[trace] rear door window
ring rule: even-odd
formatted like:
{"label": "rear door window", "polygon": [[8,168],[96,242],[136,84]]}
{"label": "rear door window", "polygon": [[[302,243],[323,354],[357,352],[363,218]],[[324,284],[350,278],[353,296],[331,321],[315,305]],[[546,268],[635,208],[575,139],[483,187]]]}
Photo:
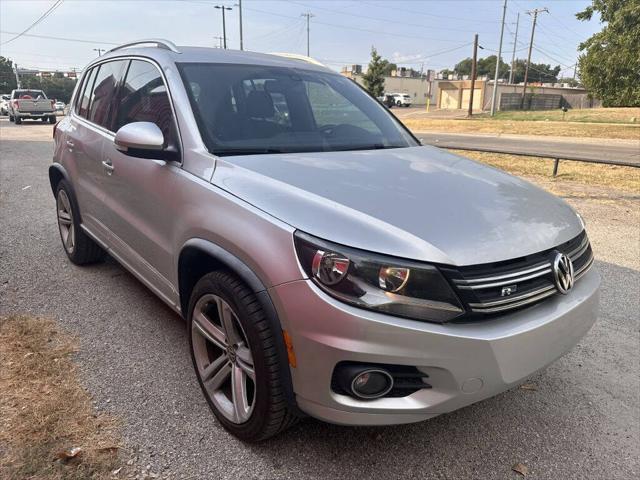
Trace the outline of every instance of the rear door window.
{"label": "rear door window", "polygon": [[122,79],[125,66],[129,60],[119,60],[101,64],[96,75],[90,99],[87,119],[96,124],[110,130],[110,117],[111,107],[115,99],[117,89]]}
{"label": "rear door window", "polygon": [[93,67],[85,76],[85,80],[82,86],[82,92],[77,101],[76,106],[76,113],[82,117],[86,119],[89,107],[90,97],[98,67]]}

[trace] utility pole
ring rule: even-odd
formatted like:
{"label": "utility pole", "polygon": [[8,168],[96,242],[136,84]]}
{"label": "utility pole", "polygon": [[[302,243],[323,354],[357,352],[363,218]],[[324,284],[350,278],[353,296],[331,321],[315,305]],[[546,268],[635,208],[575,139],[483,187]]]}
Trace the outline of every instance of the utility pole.
{"label": "utility pole", "polygon": [[509,78],[509,83],[510,85],[513,81],[515,64],[515,56],[517,45],[518,34],[519,24],[519,11],[517,15],[516,28],[514,42],[510,71]]}
{"label": "utility pole", "polygon": [[222,43],[223,39],[223,37],[221,36],[214,36],[213,38],[214,40],[218,40],[218,48],[222,49],[223,47]]}
{"label": "utility pole", "polygon": [[240,47],[241,52],[243,49],[243,31],[242,10],[242,0],[238,0],[239,3],[237,4],[239,12],[239,27]]}
{"label": "utility pole", "polygon": [[314,15],[310,12],[305,13],[301,14],[301,16],[306,17],[307,29],[307,56],[310,56],[310,18],[314,17]]}
{"label": "utility pole", "polygon": [[507,0],[504,0],[502,17],[500,38],[499,45],[499,49],[497,54],[495,71],[493,88],[492,95],[490,115],[494,116],[495,112],[495,108],[497,93],[497,82],[499,75],[499,70],[501,59],[502,46],[504,30],[507,5]]}
{"label": "utility pole", "polygon": [[525,12],[529,15],[533,14],[532,28],[528,53],[527,61],[525,69],[524,82],[522,93],[521,102],[521,109],[523,109],[524,105],[526,89],[527,84],[529,67],[531,58],[532,48],[534,37],[535,29],[537,21],[537,14],[543,12],[550,13],[546,7],[541,9],[535,9],[531,11]]}
{"label": "utility pole", "polygon": [[95,48],[92,50],[98,52],[98,56],[100,56],[103,54],[101,53],[106,51],[106,49],[99,48]]}
{"label": "utility pole", "polygon": [[475,82],[476,78],[477,62],[478,37],[478,34],[475,34],[474,41],[473,59],[472,64],[471,79],[471,83],[470,96],[468,110],[468,117],[471,118],[473,110],[473,102]]}
{"label": "utility pole", "polygon": [[223,37],[223,48],[227,50],[227,40],[226,31],[225,14],[225,10],[229,11],[233,9],[231,7],[227,7],[223,5],[217,5],[213,7],[222,11],[222,15]]}
{"label": "utility pole", "polygon": [[18,67],[17,63],[14,63],[13,65],[14,69],[14,73],[16,81],[16,88],[19,89],[22,87],[21,84],[19,77],[18,71]]}

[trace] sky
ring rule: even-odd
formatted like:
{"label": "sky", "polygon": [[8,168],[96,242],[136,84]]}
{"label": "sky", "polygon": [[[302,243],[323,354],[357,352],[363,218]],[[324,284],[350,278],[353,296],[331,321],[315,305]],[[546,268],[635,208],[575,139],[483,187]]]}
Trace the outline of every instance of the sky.
{"label": "sky", "polygon": [[[310,55],[338,71],[345,65],[368,63],[372,45],[385,59],[419,70],[451,68],[459,61],[472,55],[473,35],[479,33],[479,58],[494,54],[498,51],[503,0],[242,0],[244,50],[306,54],[306,19],[300,15],[311,11],[310,32]],[[97,48],[107,49],[124,42],[144,38],[166,38],[179,45],[218,46],[222,33],[222,12],[213,5],[228,5],[232,10],[226,12],[227,40],[228,48],[239,49],[239,24],[237,0],[112,0],[106,1],[64,0],[43,20],[22,36],[11,40],[30,26],[45,12],[55,4],[56,0],[0,0],[0,55],[11,58],[20,66],[47,69],[80,69],[98,55]],[[512,55],[517,16],[520,12],[516,58],[526,58],[533,18],[525,11],[547,7],[548,13],[538,14],[532,62],[562,66],[562,75],[571,76],[577,59],[579,43],[601,29],[598,17],[587,22],[578,21],[574,14],[592,2],[585,0],[508,0],[502,59],[509,63]]]}

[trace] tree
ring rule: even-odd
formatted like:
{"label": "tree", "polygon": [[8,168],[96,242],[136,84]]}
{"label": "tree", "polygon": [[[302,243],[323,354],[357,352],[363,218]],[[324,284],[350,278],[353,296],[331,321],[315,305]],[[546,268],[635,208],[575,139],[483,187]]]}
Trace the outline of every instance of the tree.
{"label": "tree", "polygon": [[[490,78],[494,78],[495,73],[496,55],[492,55],[477,61],[477,76],[487,76]],[[472,68],[472,58],[466,58],[458,63],[454,68],[454,70],[457,74],[470,76]],[[501,59],[499,69],[499,78],[504,78],[508,77],[509,69],[509,65],[507,64]]]}
{"label": "tree", "polygon": [[385,68],[388,63],[378,54],[376,49],[372,46],[371,53],[371,60],[368,66],[367,72],[363,76],[364,85],[371,95],[378,97],[383,95],[385,80],[384,81]]}
{"label": "tree", "polygon": [[17,87],[15,76],[13,70],[13,63],[10,59],[0,56],[0,93],[8,93]]}
{"label": "tree", "polygon": [[389,62],[388,60],[384,59],[383,61],[382,59],[383,65],[383,71],[385,76],[390,76],[393,71],[398,69],[397,65],[394,63]]}
{"label": "tree", "polygon": [[578,62],[581,80],[589,92],[602,100],[604,106],[640,106],[640,55],[638,50],[640,43],[640,0],[592,0],[592,5],[575,15],[579,20],[588,21],[598,12],[601,22],[605,24],[602,30],[579,45],[579,50],[583,52]]}
{"label": "tree", "polygon": [[[537,64],[532,62],[529,68],[528,77],[528,82],[533,83],[558,83],[558,75],[562,68],[558,65],[552,68],[550,64]],[[517,59],[514,64],[514,76],[513,83],[520,83],[524,81],[524,76],[526,65],[526,60],[521,59]]]}
{"label": "tree", "polygon": [[74,79],[63,77],[49,77],[23,76],[21,80],[23,88],[43,90],[48,98],[62,101],[66,103],[70,101],[76,82]]}

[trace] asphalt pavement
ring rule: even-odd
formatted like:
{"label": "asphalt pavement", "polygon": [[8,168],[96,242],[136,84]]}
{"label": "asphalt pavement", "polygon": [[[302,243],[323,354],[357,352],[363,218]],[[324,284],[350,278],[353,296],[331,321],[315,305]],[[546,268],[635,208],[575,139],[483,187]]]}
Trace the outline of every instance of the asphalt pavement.
{"label": "asphalt pavement", "polygon": [[529,467],[531,479],[631,479],[640,475],[639,288],[638,196],[601,199],[599,194],[586,192],[567,199],[585,216],[603,280],[601,319],[573,351],[530,380],[535,390],[516,389],[455,412],[422,423],[379,428],[352,428],[335,426],[308,419],[278,437],[258,445],[246,445],[227,434],[215,420],[201,394],[190,361],[184,322],[114,260],[88,267],[76,267],[67,260],[59,240],[54,203],[46,172],[52,157],[51,126],[3,124],[0,133],[0,316],[15,313],[52,317],[81,340],[77,359],[82,381],[95,400],[95,408],[115,414],[122,419],[124,448],[138,450],[136,462],[162,477],[198,479],[334,479],[501,479],[522,478],[510,468],[519,461]]}
{"label": "asphalt pavement", "polygon": [[640,141],[623,140],[621,141],[565,138],[550,138],[538,136],[508,135],[474,134],[427,132],[414,131],[414,134],[425,143],[443,148],[466,149],[493,152],[542,155],[552,158],[582,159],[631,165],[640,167]]}

